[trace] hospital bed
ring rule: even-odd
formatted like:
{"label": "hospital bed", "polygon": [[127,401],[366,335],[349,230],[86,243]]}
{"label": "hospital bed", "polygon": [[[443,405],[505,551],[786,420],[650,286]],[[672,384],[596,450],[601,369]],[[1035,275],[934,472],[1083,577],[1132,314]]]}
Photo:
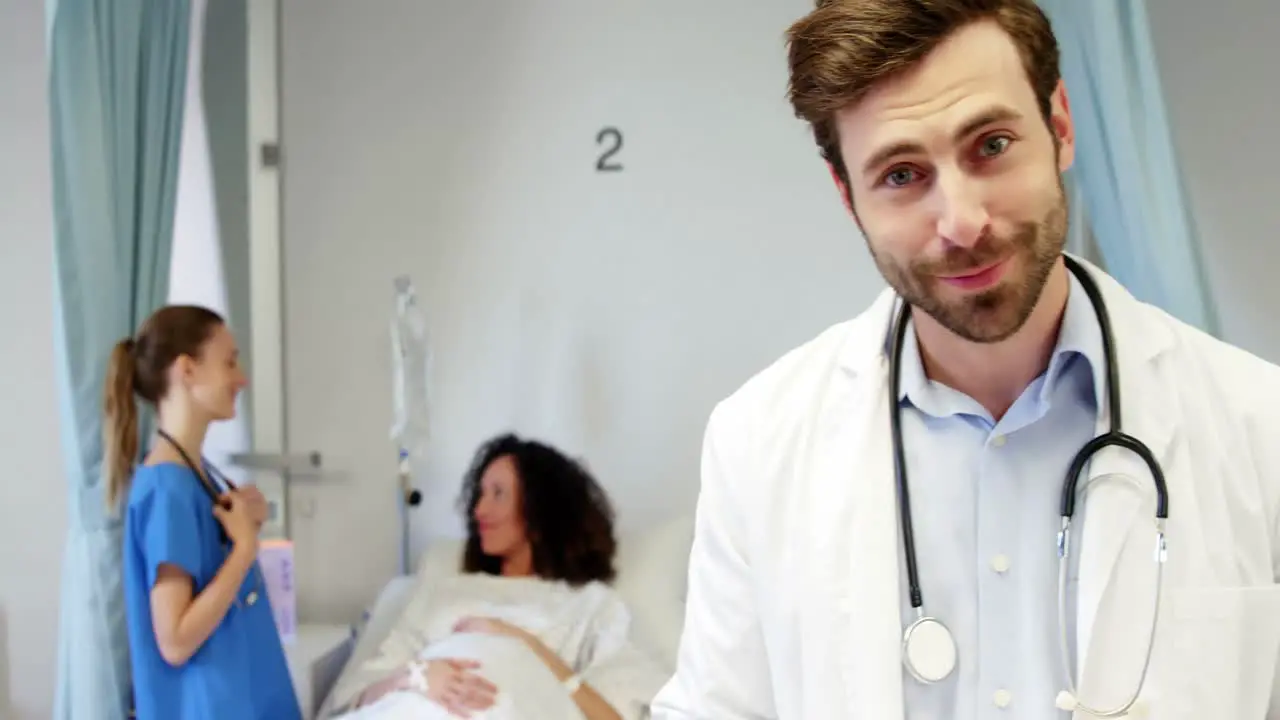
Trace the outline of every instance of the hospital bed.
{"label": "hospital bed", "polygon": [[[632,615],[632,642],[660,665],[663,672],[670,674],[674,668],[680,634],[683,627],[688,556],[692,537],[692,517],[679,517],[644,529],[622,534],[619,539],[615,588],[625,601]],[[332,699],[328,697],[343,676],[371,657],[390,632],[417,584],[457,573],[463,545],[459,539],[438,539],[429,546],[419,562],[414,575],[395,577],[379,592],[376,599],[352,629],[352,636],[336,655],[342,659],[341,669],[324,688],[315,688],[316,696],[325,698],[315,716],[318,720],[328,718],[332,711]]]}

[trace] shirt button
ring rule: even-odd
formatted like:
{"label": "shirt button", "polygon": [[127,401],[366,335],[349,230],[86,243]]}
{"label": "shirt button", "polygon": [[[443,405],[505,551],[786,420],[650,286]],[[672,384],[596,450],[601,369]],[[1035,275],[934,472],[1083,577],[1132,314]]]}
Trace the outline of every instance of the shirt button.
{"label": "shirt button", "polygon": [[1003,688],[995,692],[993,696],[993,702],[995,706],[1002,709],[1008,707],[1012,699],[1011,693]]}
{"label": "shirt button", "polygon": [[1001,447],[1005,444],[1006,440],[1006,436],[1002,434],[992,437],[992,444],[997,447]]}
{"label": "shirt button", "polygon": [[998,573],[1003,574],[1009,570],[1011,563],[1009,557],[1003,554],[997,554],[991,560],[991,568]]}

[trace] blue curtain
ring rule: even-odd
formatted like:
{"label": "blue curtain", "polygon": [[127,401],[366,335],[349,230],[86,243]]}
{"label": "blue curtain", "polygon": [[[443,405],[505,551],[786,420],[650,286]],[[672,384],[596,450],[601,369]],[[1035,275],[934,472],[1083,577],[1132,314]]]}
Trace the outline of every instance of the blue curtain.
{"label": "blue curtain", "polygon": [[1050,17],[1061,46],[1062,70],[1076,127],[1077,154],[1072,178],[1087,208],[1093,239],[1109,272],[1137,296],[1210,333],[1218,334],[1218,321],[1202,259],[1199,241],[1185,196],[1165,108],[1154,48],[1151,40],[1145,0],[1040,0],[1040,4]]}
{"label": "blue curtain", "polygon": [[69,527],[63,567],[55,720],[126,720],[131,689],[122,587],[122,519],[106,507],[101,478],[101,398],[107,359],[114,343],[131,332],[166,299],[187,68],[189,11],[187,0],[49,0],[48,9],[49,86],[55,215],[56,341],[63,461],[69,492]]}

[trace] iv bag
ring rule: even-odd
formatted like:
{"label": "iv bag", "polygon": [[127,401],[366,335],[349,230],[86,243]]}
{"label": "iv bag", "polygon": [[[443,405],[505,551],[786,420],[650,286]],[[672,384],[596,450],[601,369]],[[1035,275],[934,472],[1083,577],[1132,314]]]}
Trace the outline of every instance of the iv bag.
{"label": "iv bag", "polygon": [[425,314],[419,304],[412,281],[406,275],[395,278],[395,310],[391,325],[393,376],[393,423],[391,429],[391,438],[402,452],[419,458],[424,454],[430,431],[429,402],[429,388],[431,355]]}

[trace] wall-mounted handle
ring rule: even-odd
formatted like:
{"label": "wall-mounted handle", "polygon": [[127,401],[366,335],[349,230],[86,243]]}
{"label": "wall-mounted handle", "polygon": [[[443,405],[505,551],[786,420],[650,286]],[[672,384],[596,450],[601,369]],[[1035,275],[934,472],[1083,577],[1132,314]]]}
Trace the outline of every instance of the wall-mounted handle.
{"label": "wall-mounted handle", "polygon": [[318,475],[322,468],[322,457],[318,451],[304,454],[261,453],[243,453],[230,455],[230,460],[232,464],[245,469],[257,471],[271,471],[281,473],[288,473],[295,476]]}

